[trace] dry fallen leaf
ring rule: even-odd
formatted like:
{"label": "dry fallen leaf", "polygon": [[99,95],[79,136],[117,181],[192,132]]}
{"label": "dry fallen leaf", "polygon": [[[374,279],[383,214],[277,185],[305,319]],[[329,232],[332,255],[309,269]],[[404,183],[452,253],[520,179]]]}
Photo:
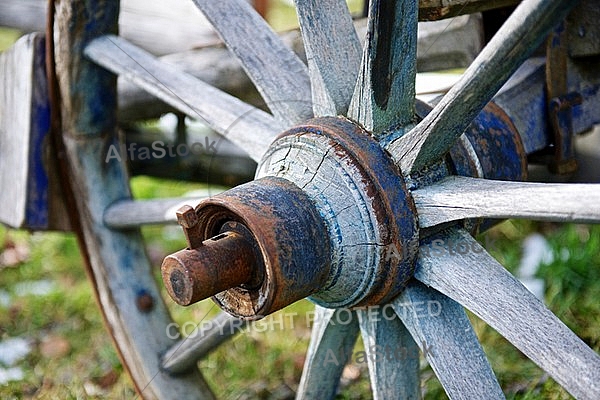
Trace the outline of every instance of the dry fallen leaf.
{"label": "dry fallen leaf", "polygon": [[50,358],[61,358],[67,355],[70,351],[71,347],[69,342],[64,338],[60,336],[56,335],[50,335],[41,340],[40,346],[40,352],[43,357]]}

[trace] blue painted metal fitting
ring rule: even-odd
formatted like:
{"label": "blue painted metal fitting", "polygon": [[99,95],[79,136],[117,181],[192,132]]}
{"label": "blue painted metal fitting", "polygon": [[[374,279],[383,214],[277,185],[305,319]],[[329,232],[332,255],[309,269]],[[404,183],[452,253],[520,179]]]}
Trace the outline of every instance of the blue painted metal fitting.
{"label": "blue painted metal fitting", "polygon": [[450,150],[449,155],[453,169],[457,175],[499,180],[524,181],[527,177],[527,158],[521,138],[510,118],[499,106],[491,102],[481,112],[465,132],[463,138]]}

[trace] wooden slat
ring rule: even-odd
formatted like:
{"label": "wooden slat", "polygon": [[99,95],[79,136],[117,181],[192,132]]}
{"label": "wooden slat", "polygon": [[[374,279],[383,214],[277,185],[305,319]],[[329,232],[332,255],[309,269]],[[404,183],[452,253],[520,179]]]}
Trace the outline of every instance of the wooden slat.
{"label": "wooden slat", "polygon": [[74,213],[78,216],[78,230],[92,285],[110,334],[114,339],[122,359],[139,393],[146,399],[210,399],[214,397],[198,370],[175,378],[160,370],[160,356],[175,342],[165,334],[171,320],[160,293],[139,231],[117,232],[106,228],[102,221],[104,210],[115,201],[130,197],[128,175],[125,164],[114,160],[105,162],[105,153],[111,144],[116,143],[116,80],[113,74],[83,59],[83,45],[102,32],[116,32],[119,1],[107,0],[61,0],[56,3],[55,33],[56,69],[61,97],[62,135],[68,171],[64,176],[73,192]]}
{"label": "wooden slat", "polygon": [[419,372],[419,350],[410,333],[394,313],[392,308],[371,307],[366,309],[358,309],[357,313],[368,363],[373,399],[379,399],[383,400],[395,398],[402,399],[421,399]]}
{"label": "wooden slat", "polygon": [[412,281],[402,293],[392,303],[398,315],[417,342],[447,393],[450,399],[505,399],[503,393],[466,314],[462,306],[433,289],[427,287],[416,281]]}
{"label": "wooden slat", "polygon": [[[418,258],[415,277],[426,285],[432,287],[463,305],[489,324],[544,370],[577,399],[600,399],[600,357],[581,340],[500,264],[489,255],[466,231],[448,231],[445,236],[433,237],[424,242],[421,246],[433,246],[432,240],[442,240],[447,249],[441,257],[433,251],[425,253],[422,250]],[[447,245],[457,247],[449,251]]]}
{"label": "wooden slat", "polygon": [[447,178],[439,182],[412,192],[419,217],[419,226],[423,228],[461,219],[482,217],[489,218],[524,218],[537,220],[563,222],[600,223],[600,184],[554,184],[499,181],[455,176]]}
{"label": "wooden slat", "polygon": [[370,2],[366,41],[358,78],[348,113],[349,117],[359,122],[368,130],[377,135],[395,125],[404,125],[413,120],[414,111],[417,35],[417,0],[404,0],[392,2],[383,0],[374,0]]}
{"label": "wooden slat", "polygon": [[361,45],[345,0],[295,0],[307,58],[312,89],[313,110],[316,116],[328,116],[345,115],[355,86],[360,64]]}
{"label": "wooden slat", "polygon": [[234,335],[246,327],[248,321],[243,321],[224,312],[222,312],[206,324],[202,321],[198,323],[196,329],[191,332],[189,336],[178,341],[165,353],[162,359],[162,369],[171,374],[178,374],[186,372],[196,367],[196,363]]}
{"label": "wooden slat", "polygon": [[406,174],[419,170],[442,157],[452,146],[465,129],[526,58],[536,49],[550,29],[565,17],[567,13],[577,2],[567,2],[560,0],[524,0],[467,70],[461,79],[417,126],[407,134],[390,144],[387,148],[399,165],[402,171]]}
{"label": "wooden slat", "polygon": [[355,314],[347,309],[327,309],[316,305],[315,312],[315,318],[310,342],[303,371],[296,398],[301,399],[331,399],[335,396],[343,370],[350,357],[359,332],[358,321]]}
{"label": "wooden slat", "polygon": [[0,205],[0,222],[16,228],[43,230],[49,229],[69,230],[69,222],[56,175],[56,167],[52,159],[45,156],[50,152],[48,136],[50,120],[47,80],[45,74],[45,42],[43,34],[30,34],[21,38],[8,50],[0,54]]}
{"label": "wooden slat", "polygon": [[267,105],[279,121],[289,125],[301,122],[312,116],[312,111],[310,82],[307,68],[297,56],[288,48],[284,44],[257,12],[244,0],[192,0],[212,24],[227,46],[241,62],[243,67],[263,97]]}
{"label": "wooden slat", "polygon": [[126,229],[137,228],[144,225],[159,224],[173,224],[177,223],[176,211],[184,205],[190,205],[194,207],[204,198],[217,194],[219,191],[214,191],[206,190],[206,196],[199,197],[145,200],[122,200],[110,206],[106,211],[103,219],[106,226],[112,229]]}
{"label": "wooden slat", "polygon": [[171,65],[165,64],[143,50],[116,36],[108,35],[94,40],[85,48],[85,55],[103,67],[133,82],[193,118],[200,118],[209,126],[246,151],[254,160],[259,161],[266,148],[279,131],[278,124],[272,116],[237,99],[199,80]]}

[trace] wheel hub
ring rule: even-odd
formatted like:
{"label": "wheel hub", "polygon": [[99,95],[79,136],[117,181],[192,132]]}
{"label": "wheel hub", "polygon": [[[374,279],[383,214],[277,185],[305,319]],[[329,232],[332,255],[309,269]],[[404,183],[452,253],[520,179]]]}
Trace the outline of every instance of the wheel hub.
{"label": "wheel hub", "polygon": [[[259,318],[307,296],[318,304],[328,307],[350,307],[384,303],[399,293],[412,275],[418,246],[418,226],[414,203],[399,171],[381,147],[366,131],[347,119],[338,117],[317,118],[285,132],[272,144],[258,167],[256,180],[201,202],[191,214],[192,224],[188,222],[190,215],[181,218],[188,237],[189,248],[167,257],[162,265],[163,279],[171,296],[180,304],[187,305],[212,295],[217,303],[228,312],[244,318]],[[237,241],[241,251],[232,250],[233,241]],[[225,259],[213,254],[228,254]],[[221,246],[221,252],[212,250]]]}

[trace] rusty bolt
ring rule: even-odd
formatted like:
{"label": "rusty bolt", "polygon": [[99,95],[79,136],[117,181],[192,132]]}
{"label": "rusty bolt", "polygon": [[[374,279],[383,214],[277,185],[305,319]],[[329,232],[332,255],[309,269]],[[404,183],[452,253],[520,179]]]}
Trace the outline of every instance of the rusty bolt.
{"label": "rusty bolt", "polygon": [[139,311],[145,313],[147,313],[151,311],[154,307],[154,301],[152,297],[149,293],[144,292],[140,294],[139,294],[136,299],[136,305]]}

